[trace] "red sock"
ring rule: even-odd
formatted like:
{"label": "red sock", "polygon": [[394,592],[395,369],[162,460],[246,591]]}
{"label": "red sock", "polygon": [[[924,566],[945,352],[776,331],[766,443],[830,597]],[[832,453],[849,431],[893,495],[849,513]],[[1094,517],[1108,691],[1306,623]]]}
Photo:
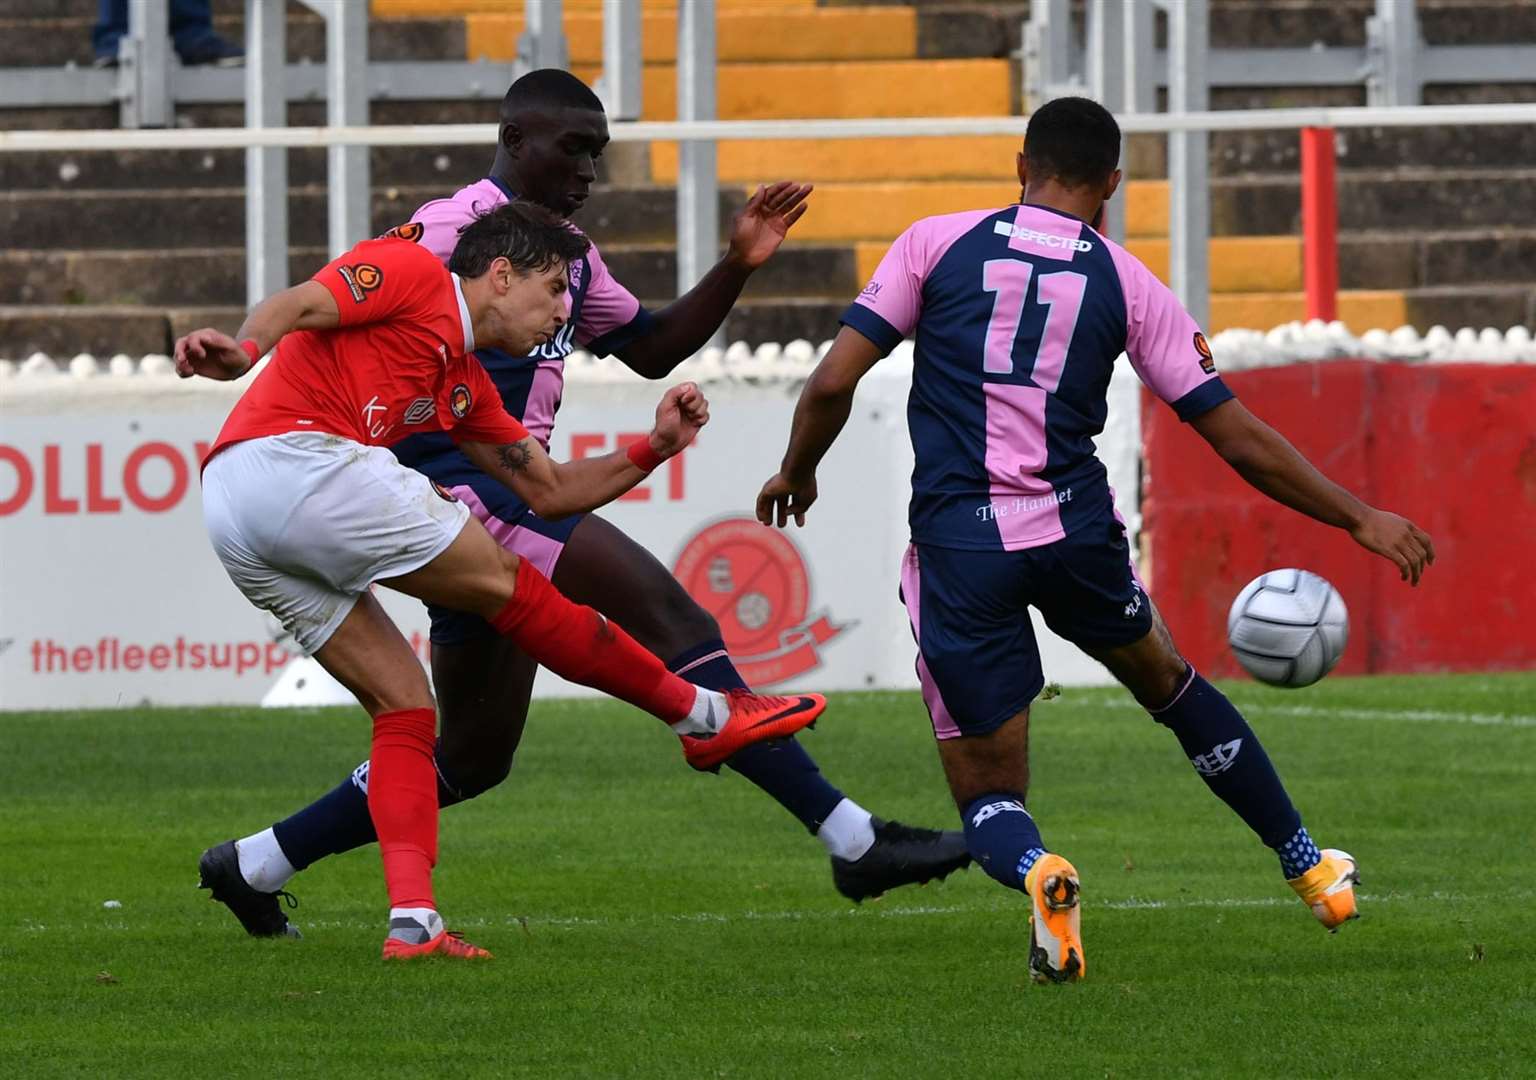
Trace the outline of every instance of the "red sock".
{"label": "red sock", "polygon": [[433,760],[436,720],[434,708],[420,708],[381,714],[375,717],[366,801],[377,833],[391,907],[435,907],[430,874],[437,858],[438,812],[437,780]]}
{"label": "red sock", "polygon": [[687,717],[696,699],[696,688],[668,670],[661,660],[639,645],[623,629],[588,607],[575,604],[562,595],[526,558],[519,562],[513,597],[491,621],[494,627],[540,664],[568,680],[593,687],[646,710],[670,724]]}

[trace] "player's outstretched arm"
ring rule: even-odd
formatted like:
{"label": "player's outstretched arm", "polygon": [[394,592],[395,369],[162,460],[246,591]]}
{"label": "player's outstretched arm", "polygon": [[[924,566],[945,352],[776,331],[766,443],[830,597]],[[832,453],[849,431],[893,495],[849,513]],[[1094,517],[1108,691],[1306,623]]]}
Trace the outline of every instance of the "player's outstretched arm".
{"label": "player's outstretched arm", "polygon": [[696,353],[720,327],[753,272],[777,251],[788,231],[805,212],[812,185],[786,181],[760,187],[733,223],[729,248],[725,256],[689,292],[655,314],[651,330],[617,352],[620,360],[643,377],[657,379],[665,377],[680,363]]}
{"label": "player's outstretched arm", "polygon": [[1252,486],[1277,501],[1323,523],[1346,529],[1354,540],[1367,549],[1396,563],[1402,578],[1416,586],[1427,565],[1435,562],[1434,546],[1429,536],[1407,519],[1372,507],[1322,474],[1282,436],[1235,400],[1228,400],[1190,421],[1192,427]]}
{"label": "player's outstretched arm", "polygon": [[708,403],[700,388],[692,382],[668,389],[657,409],[656,423],[645,442],[610,454],[568,462],[555,462],[531,436],[514,443],[497,445],[463,440],[458,445],[477,466],[516,492],[540,517],[552,520],[602,507],[636,486],[660,463],[685,449],[709,420]]}
{"label": "player's outstretched arm", "polygon": [[225,381],[241,378],[259,357],[275,346],[282,336],[294,330],[331,328],[339,324],[339,310],[330,291],[317,281],[309,281],[276,293],[259,304],[249,314],[233,338],[211,327],[195,330],[177,340],[174,352],[176,371],[183,378],[199,375],[206,378]]}
{"label": "player's outstretched arm", "polygon": [[796,406],[789,443],[779,472],[765,483],[757,499],[756,510],[759,522],[784,528],[791,516],[803,528],[805,513],[817,499],[816,469],[846,424],[858,383],[882,356],[876,345],[858,331],[846,326],[841,329],[833,345],[806,382]]}

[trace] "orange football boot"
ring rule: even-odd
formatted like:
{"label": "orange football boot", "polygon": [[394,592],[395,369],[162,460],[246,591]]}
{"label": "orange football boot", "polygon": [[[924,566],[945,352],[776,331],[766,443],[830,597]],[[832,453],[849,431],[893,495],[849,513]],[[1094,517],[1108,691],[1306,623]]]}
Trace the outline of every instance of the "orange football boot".
{"label": "orange football boot", "polygon": [[769,696],[755,694],[747,690],[726,691],[729,713],[727,723],[711,737],[681,736],[687,763],[698,770],[715,770],[730,757],[747,746],[769,739],[791,735],[813,724],[827,706],[823,695]]}
{"label": "orange football boot", "polygon": [[422,944],[409,944],[396,938],[386,938],[382,954],[384,960],[407,960],[431,956],[459,959],[490,959],[494,955],[486,950],[466,941],[460,932],[444,930]]}
{"label": "orange football boot", "polygon": [[1085,959],[1080,931],[1079,878],[1072,864],[1059,855],[1047,853],[1037,860],[1026,876],[1025,883],[1033,908],[1030,924],[1032,938],[1029,959],[1030,974],[1036,983],[1060,983],[1081,980],[1085,974]]}
{"label": "orange football boot", "polygon": [[1355,859],[1346,852],[1336,849],[1323,849],[1321,861],[1299,877],[1288,880],[1292,888],[1327,930],[1333,934],[1345,922],[1359,917],[1354,891],[1360,877]]}

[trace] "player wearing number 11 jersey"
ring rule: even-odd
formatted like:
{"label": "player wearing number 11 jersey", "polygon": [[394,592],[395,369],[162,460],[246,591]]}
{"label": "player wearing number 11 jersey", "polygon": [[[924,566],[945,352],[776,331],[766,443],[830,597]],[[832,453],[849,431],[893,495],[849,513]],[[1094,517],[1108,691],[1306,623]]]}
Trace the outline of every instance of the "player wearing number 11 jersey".
{"label": "player wearing number 11 jersey", "polygon": [[1030,970],[1041,981],[1077,980],[1085,973],[1075,868],[1047,849],[1026,807],[1028,709],[1044,682],[1028,608],[1035,606],[1051,629],[1102,662],[1179,741],[1201,778],[1278,854],[1285,877],[1330,931],[1355,914],[1353,858],[1314,845],[1257,737],[1230,702],[1183,661],[1134,572],[1125,533],[1091,440],[1104,426],[1112,367],[1123,352],[1143,381],[1258,490],[1322,522],[1346,528],[1366,548],[1393,560],[1414,583],[1434,554],[1429,539],[1407,520],[1372,508],[1325,478],[1276,433],[1241,406],[1220,378],[1199,326],[1143,264],[1093,228],[1118,184],[1119,127],[1107,110],[1087,99],[1064,97],[1033,114],[1018,162],[1020,204],[923,219],[901,234],[842,320],[844,328],[802,392],[782,470],[765,484],[757,504],[763,523],[800,522],[817,496],[815,469],[847,419],[857,381],[906,336],[916,337],[908,419],[915,456],[908,547],[900,587],[918,646],[917,672],[972,855],[999,882],[1032,897]]}

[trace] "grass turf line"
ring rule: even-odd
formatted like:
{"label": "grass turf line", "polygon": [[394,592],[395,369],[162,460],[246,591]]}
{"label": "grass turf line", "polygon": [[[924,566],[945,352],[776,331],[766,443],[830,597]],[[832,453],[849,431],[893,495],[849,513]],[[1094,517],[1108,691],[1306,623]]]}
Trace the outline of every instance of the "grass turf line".
{"label": "grass turf line", "polygon": [[[1364,919],[1328,937],[1289,894],[1270,855],[1202,786],[1169,736],[1112,690],[1074,690],[1035,709],[1033,808],[1049,845],[1073,858],[1083,876],[1090,979],[1079,987],[1033,988],[1023,972],[1023,902],[976,871],[853,909],[833,893],[821,846],[740,777],[692,775],[663,728],[618,704],[539,704],[509,783],[444,815],[438,894],[449,920],[498,954],[491,964],[386,968],[377,958],[386,899],[372,849],[332,859],[295,880],[305,941],[254,942],[194,888],[196,855],[207,844],[263,826],[338,781],[367,747],[360,711],[156,710],[0,714],[0,872],[6,903],[0,946],[1,1057],[10,1076],[478,1076],[973,1077],[1038,1073],[1127,1076],[1520,1075],[1536,1069],[1536,868],[1528,857],[1536,763],[1536,675],[1330,680],[1302,694],[1229,686],[1260,732],[1317,840],[1357,854],[1365,877]],[[915,693],[843,695],[806,744],[832,779],[877,813],[924,825],[955,823]]]}

